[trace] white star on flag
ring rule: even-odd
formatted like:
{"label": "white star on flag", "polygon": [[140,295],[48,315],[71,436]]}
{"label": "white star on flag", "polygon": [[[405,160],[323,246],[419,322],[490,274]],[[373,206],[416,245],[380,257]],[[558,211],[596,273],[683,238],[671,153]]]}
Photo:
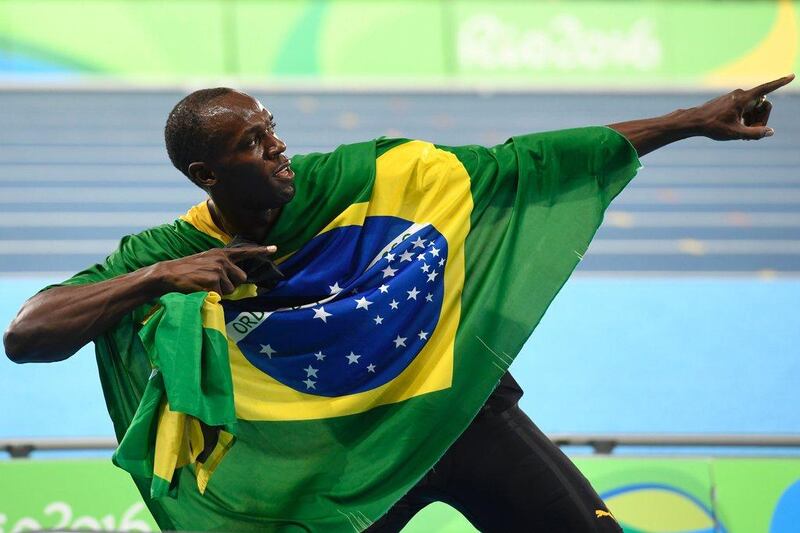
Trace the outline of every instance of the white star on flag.
{"label": "white star on flag", "polygon": [[425,300],[429,302],[432,302],[433,296],[431,293],[429,293],[425,296]]}
{"label": "white star on flag", "polygon": [[391,303],[389,304],[392,309],[398,309],[398,303],[397,301],[393,299]]}
{"label": "white star on flag", "polygon": [[375,371],[375,365],[373,364],[369,364],[367,368],[368,372],[374,373]]}
{"label": "white star on flag", "polygon": [[440,250],[434,247],[431,247],[431,248],[429,251],[432,255],[438,257],[439,253]]}
{"label": "white star on flag", "polygon": [[425,246],[425,241],[420,238],[419,235],[415,241],[413,241],[414,248],[424,248]]}
{"label": "white star on flag", "polygon": [[379,315],[378,315],[373,319],[376,324],[377,325],[381,325],[383,321],[383,318]]}
{"label": "white star on flag", "polygon": [[387,253],[385,257],[390,262],[394,260],[395,259],[395,255],[392,253]]}
{"label": "white star on flag", "polygon": [[407,338],[402,337],[398,334],[397,338],[392,341],[395,343],[395,347],[398,348],[401,346],[405,347],[406,346],[405,342]]}
{"label": "white star on flag", "polygon": [[306,385],[307,389],[315,389],[315,383],[314,381],[310,379],[305,379],[307,380],[301,381]]}
{"label": "white star on flag", "polygon": [[418,335],[421,341],[422,340],[427,340],[427,337],[429,333],[424,331],[422,329]]}
{"label": "white star on flag", "polygon": [[419,260],[423,260],[423,262],[426,258],[425,253],[421,253],[417,255],[417,259]]}
{"label": "white star on flag", "polygon": [[389,286],[385,284],[383,284],[379,287],[379,291],[382,293],[387,293],[389,288]]}
{"label": "white star on flag", "polygon": [[314,317],[312,318],[317,319],[317,318],[321,319],[324,323],[327,323],[327,317],[332,316],[332,314],[328,313],[324,310],[324,306],[319,306],[321,307],[317,309],[313,309],[314,313]]}
{"label": "white star on flag", "polygon": [[438,264],[439,266],[443,266],[445,262],[445,259],[443,258],[441,259],[440,260]]}
{"label": "white star on flag", "polygon": [[355,300],[356,304],[356,309],[363,309],[368,310],[369,304],[370,306],[373,302],[369,301],[364,297]]}
{"label": "white star on flag", "polygon": [[331,296],[337,294],[342,291],[342,288],[338,286],[338,282],[337,281],[334,285],[330,286],[329,287]]}
{"label": "white star on flag", "polygon": [[318,369],[314,369],[309,363],[309,366],[303,370],[307,373],[307,378],[314,377],[318,377],[317,374]]}
{"label": "white star on flag", "polygon": [[408,294],[408,298],[406,299],[411,299],[416,300],[416,298],[420,291],[417,290],[416,287],[413,287],[411,291],[406,291]]}
{"label": "white star on flag", "polygon": [[428,271],[429,273],[430,266],[426,264],[425,262],[421,268],[422,271],[427,273]]}
{"label": "white star on flag", "polygon": [[383,278],[389,277],[393,277],[397,271],[397,269],[394,269],[390,267],[392,266],[388,266],[384,269],[380,271],[383,272]]}
{"label": "white star on flag", "polygon": [[402,253],[400,257],[401,262],[410,261],[412,261],[413,257],[413,253],[409,252],[411,251],[407,251],[403,253]]}
{"label": "white star on flag", "polygon": [[429,274],[428,275],[428,282],[433,282],[438,274],[438,272],[434,270],[434,271]]}
{"label": "white star on flag", "polygon": [[353,353],[352,350],[348,356],[346,356],[348,360],[348,364],[358,364],[358,359],[362,356]]}
{"label": "white star on flag", "polygon": [[261,345],[261,348],[260,353],[262,354],[266,354],[271,360],[272,355],[277,352],[269,344],[267,345]]}
{"label": "white star on flag", "polygon": [[322,361],[326,357],[324,353],[321,351],[318,352],[314,354],[317,360]]}

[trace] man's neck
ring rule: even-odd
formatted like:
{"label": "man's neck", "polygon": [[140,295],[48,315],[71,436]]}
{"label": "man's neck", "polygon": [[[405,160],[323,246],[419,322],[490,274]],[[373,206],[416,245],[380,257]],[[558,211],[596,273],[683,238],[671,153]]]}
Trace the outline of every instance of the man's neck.
{"label": "man's neck", "polygon": [[212,220],[217,227],[232,237],[239,236],[251,241],[264,244],[269,233],[276,221],[281,210],[280,208],[268,210],[252,211],[239,207],[235,209],[228,209],[215,203],[213,199],[209,198],[207,204]]}

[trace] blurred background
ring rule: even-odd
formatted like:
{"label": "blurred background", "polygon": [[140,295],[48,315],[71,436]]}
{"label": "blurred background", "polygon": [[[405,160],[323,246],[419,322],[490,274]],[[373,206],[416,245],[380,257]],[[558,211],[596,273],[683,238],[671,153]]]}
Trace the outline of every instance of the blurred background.
{"label": "blurred background", "polygon": [[[0,0],[0,325],[4,330],[24,300],[42,288],[104,258],[124,235],[176,218],[203,197],[169,162],[163,144],[163,125],[170,108],[192,89],[224,85],[256,95],[272,111],[290,154],[332,150],[336,145],[385,135],[424,139],[441,144],[497,144],[516,134],[648,117],[695,105],[737,87],[746,88],[799,70],[800,1],[694,1],[312,0]],[[511,369],[525,391],[521,407],[574,458],[629,532],[794,532],[800,528],[800,281],[800,84],[796,82],[772,96],[774,137],[760,142],[717,143],[694,138],[643,157],[644,169],[613,205],[588,252]],[[145,530],[156,528],[126,475],[109,464],[113,438],[90,346],[64,363],[19,366],[0,359],[0,530],[12,531],[50,527]],[[474,531],[463,517],[443,504],[433,504],[415,518],[406,531]]]}

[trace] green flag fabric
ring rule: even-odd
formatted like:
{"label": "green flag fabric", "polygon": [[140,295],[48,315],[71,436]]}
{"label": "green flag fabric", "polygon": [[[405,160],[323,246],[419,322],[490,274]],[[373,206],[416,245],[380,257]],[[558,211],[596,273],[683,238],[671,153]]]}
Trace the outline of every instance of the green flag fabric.
{"label": "green flag fabric", "polygon": [[[97,362],[108,408],[121,444],[114,461],[130,472],[160,527],[164,529],[238,531],[362,531],[381,516],[427,472],[470,423],[585,252],[609,204],[641,168],[634,149],[623,136],[604,126],[519,136],[498,147],[446,147],[413,140],[387,139],[342,146],[330,153],[293,157],[297,195],[283,210],[267,241],[279,247],[278,265],[287,278],[268,292],[246,286],[222,301],[215,293],[171,294],[137,309],[96,341]],[[215,226],[204,202],[173,223],[127,237],[106,261],[74,276],[64,284],[83,284],[108,279],[163,260],[174,259],[227,244],[232,238]]]}
{"label": "green flag fabric", "polygon": [[215,321],[213,315],[219,301],[219,295],[199,292],[189,295],[171,293],[162,297],[153,314],[145,319],[139,336],[147,350],[153,369],[135,415],[113,457],[116,465],[141,478],[152,478],[150,498],[177,495],[177,470],[189,464],[194,464],[198,490],[203,494],[211,475],[234,441],[236,418],[226,336],[221,315]]}

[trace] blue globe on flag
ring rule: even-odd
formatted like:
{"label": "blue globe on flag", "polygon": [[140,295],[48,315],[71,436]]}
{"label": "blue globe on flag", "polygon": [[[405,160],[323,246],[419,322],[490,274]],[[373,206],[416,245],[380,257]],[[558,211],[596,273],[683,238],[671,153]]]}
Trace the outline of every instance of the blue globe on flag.
{"label": "blue globe on flag", "polygon": [[246,300],[224,302],[228,337],[233,340],[252,365],[288,387],[307,394],[335,397],[371,390],[393,380],[415,359],[430,338],[439,321],[444,291],[444,268],[447,261],[447,241],[435,227],[388,216],[367,217],[364,224],[338,227],[319,235],[278,266],[287,278],[267,292]]}

